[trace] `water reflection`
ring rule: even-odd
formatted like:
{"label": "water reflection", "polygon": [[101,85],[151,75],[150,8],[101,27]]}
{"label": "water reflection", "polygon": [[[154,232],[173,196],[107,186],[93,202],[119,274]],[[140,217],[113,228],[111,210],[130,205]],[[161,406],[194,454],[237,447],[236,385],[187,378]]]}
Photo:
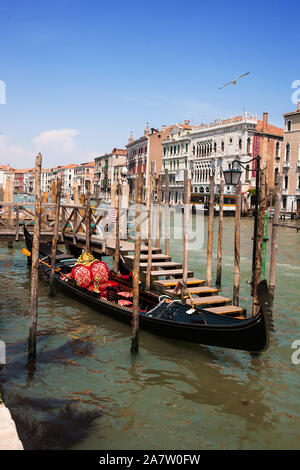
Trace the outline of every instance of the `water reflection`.
{"label": "water reflection", "polygon": [[[0,272],[1,280],[0,309],[0,335],[7,343],[7,364],[0,373],[3,396],[11,410],[28,448],[116,449],[217,448],[297,448],[300,426],[299,391],[299,371],[290,361],[291,352],[290,345],[300,327],[298,290],[300,278],[299,261],[296,257],[294,247],[300,242],[293,231],[286,233],[284,246],[281,238],[275,317],[276,331],[269,350],[261,356],[255,357],[243,352],[211,348],[157,337],[142,330],[140,336],[140,353],[135,359],[130,356],[130,328],[59,293],[55,298],[48,298],[48,285],[42,277],[39,288],[38,355],[35,371],[28,371],[27,364],[28,310],[30,290],[30,276],[19,246],[9,252],[5,244],[0,245]],[[223,294],[232,296],[232,221],[226,219],[224,229],[224,249]],[[251,259],[248,255],[251,220],[244,220],[242,233],[242,264],[245,275],[251,267]],[[205,249],[197,257],[191,256],[190,263],[197,276],[203,276],[205,269]],[[249,287],[241,282],[241,301],[250,307]],[[179,241],[171,244],[171,253],[175,261],[181,261]]]}

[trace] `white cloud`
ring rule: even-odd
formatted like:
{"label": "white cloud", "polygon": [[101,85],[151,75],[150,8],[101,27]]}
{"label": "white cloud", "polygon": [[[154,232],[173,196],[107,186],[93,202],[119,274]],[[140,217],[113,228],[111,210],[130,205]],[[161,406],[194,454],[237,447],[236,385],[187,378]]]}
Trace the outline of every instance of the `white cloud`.
{"label": "white cloud", "polygon": [[30,148],[25,148],[18,146],[11,142],[7,136],[0,135],[0,164],[9,164],[13,167],[18,168],[28,168],[34,166],[35,158],[36,154],[41,152],[43,158],[42,165],[45,168],[56,165],[74,163],[91,160],[92,156],[80,150],[75,138],[79,133],[77,129],[58,129],[41,132],[39,136],[35,137],[31,140]]}
{"label": "white cloud", "polygon": [[76,143],[74,139],[79,133],[76,129],[60,129],[54,130],[41,132],[39,136],[34,138],[33,142],[36,148],[36,151],[46,154],[50,157],[62,154],[71,154],[75,156],[73,157],[78,157],[79,150]]}
{"label": "white cloud", "polygon": [[34,153],[27,150],[23,148],[10,143],[6,136],[0,136],[0,163],[6,165],[4,164],[9,164],[13,167],[19,168],[32,167],[34,160]]}

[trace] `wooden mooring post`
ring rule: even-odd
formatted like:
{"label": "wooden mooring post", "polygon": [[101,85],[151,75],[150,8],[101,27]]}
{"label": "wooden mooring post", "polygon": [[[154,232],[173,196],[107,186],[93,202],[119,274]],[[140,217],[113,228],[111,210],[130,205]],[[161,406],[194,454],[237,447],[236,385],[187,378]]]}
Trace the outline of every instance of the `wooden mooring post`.
{"label": "wooden mooring post", "polygon": [[191,187],[190,181],[188,175],[188,171],[186,168],[184,171],[184,214],[183,237],[183,274],[182,301],[185,301],[185,297],[187,293],[187,288],[188,266],[188,247],[189,231],[190,211],[191,207],[190,204],[191,192],[190,185]]}
{"label": "wooden mooring post", "polygon": [[239,304],[240,275],[240,239],[241,205],[241,182],[236,187],[236,197],[235,220],[234,244],[234,267],[233,290],[233,305],[238,306]]}
{"label": "wooden mooring post", "polygon": [[254,317],[258,313],[259,305],[257,295],[257,286],[260,281],[262,270],[262,255],[263,239],[264,231],[265,213],[267,201],[266,194],[265,173],[263,170],[261,173],[261,182],[259,194],[260,197],[259,206],[258,229],[257,232],[256,257],[255,262],[255,270],[253,286],[253,307],[252,312]]}
{"label": "wooden mooring post", "polygon": [[165,169],[165,182],[164,180],[165,186],[165,237],[165,253],[168,257],[170,254],[170,223],[169,202],[169,178],[168,169]]}
{"label": "wooden mooring post", "polygon": [[31,257],[32,255],[31,274],[31,285],[30,308],[30,321],[28,347],[28,359],[31,363],[36,357],[36,338],[37,328],[38,306],[38,283],[39,261],[39,244],[41,220],[41,173],[42,155],[39,153],[36,158],[35,167],[35,207],[34,226],[32,250]]}
{"label": "wooden mooring post", "polygon": [[116,272],[120,271],[119,270],[120,254],[120,224],[121,202],[121,196],[122,198],[121,191],[121,183],[120,180],[116,186],[115,185],[115,189],[116,195],[115,193],[114,201],[116,205],[116,220],[115,241],[115,249],[113,266],[113,270]]}
{"label": "wooden mooring post", "polygon": [[156,244],[156,248],[160,248],[161,233],[162,223],[161,202],[162,204],[162,175],[159,175],[157,179],[157,227]]}
{"label": "wooden mooring post", "polygon": [[[41,230],[46,230],[47,215],[47,211],[45,207],[42,207],[41,212]],[[45,190],[42,194],[42,204],[47,204],[48,202],[48,194]]]}
{"label": "wooden mooring post", "polygon": [[91,229],[91,206],[90,202],[91,198],[91,194],[90,181],[87,181],[86,194],[86,240],[85,249],[87,253],[90,253],[90,247]]}
{"label": "wooden mooring post", "polygon": [[224,180],[221,180],[220,183],[219,207],[219,220],[218,241],[217,262],[216,286],[221,286],[222,270],[222,249],[223,227],[223,216],[224,194]]}
{"label": "wooden mooring post", "polygon": [[208,229],[207,252],[207,261],[206,280],[207,286],[210,287],[212,286],[212,265],[213,243],[213,235],[214,213],[214,176],[210,175],[209,179],[210,183],[209,209],[208,220]]}
{"label": "wooden mooring post", "polygon": [[147,261],[146,284],[146,289],[150,291],[151,281],[152,259],[152,221],[153,199],[153,190],[154,168],[156,162],[152,161],[150,170],[149,179],[147,190],[148,194],[147,195],[147,201],[148,205],[147,209],[148,213],[148,221],[147,219],[148,225],[148,252]]}
{"label": "wooden mooring post", "polygon": [[269,277],[269,290],[271,302],[271,308],[273,309],[275,291],[276,277],[276,271],[278,248],[278,226],[280,218],[281,206],[282,198],[281,194],[282,190],[282,183],[283,179],[282,175],[277,175],[275,182],[275,200],[273,222],[272,226],[271,243],[270,270]]}
{"label": "wooden mooring post", "polygon": [[54,224],[54,231],[52,240],[51,253],[51,266],[50,277],[49,296],[55,296],[55,285],[54,281],[55,275],[55,265],[57,245],[58,238],[58,234],[60,219],[60,208],[61,186],[61,179],[59,178],[56,185],[55,203]]}
{"label": "wooden mooring post", "polygon": [[131,352],[135,354],[138,352],[139,344],[138,338],[139,330],[139,293],[140,271],[140,262],[141,240],[141,206],[143,186],[143,173],[138,173],[137,183],[136,190],[136,215],[135,213],[136,221],[135,250],[134,255],[132,284],[133,288],[133,301],[132,324],[132,333],[131,348]]}

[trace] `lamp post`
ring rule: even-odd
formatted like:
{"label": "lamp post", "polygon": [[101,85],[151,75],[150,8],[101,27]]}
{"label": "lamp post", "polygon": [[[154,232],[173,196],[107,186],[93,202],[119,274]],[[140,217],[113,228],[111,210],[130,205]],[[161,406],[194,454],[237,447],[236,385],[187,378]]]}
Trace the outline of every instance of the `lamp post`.
{"label": "lamp post", "polygon": [[[232,165],[237,164],[244,169],[247,169],[243,166],[256,160],[256,167],[250,171],[256,171],[256,182],[255,187],[256,191],[254,221],[253,244],[252,264],[251,287],[251,294],[253,297],[255,266],[257,246],[258,219],[259,201],[259,191],[260,189],[259,184],[260,162],[261,158],[258,154],[257,156],[246,162],[241,163],[239,160],[234,160]],[[239,168],[231,168],[223,171],[224,178],[226,185],[231,185],[235,186],[239,183],[242,172]]]}

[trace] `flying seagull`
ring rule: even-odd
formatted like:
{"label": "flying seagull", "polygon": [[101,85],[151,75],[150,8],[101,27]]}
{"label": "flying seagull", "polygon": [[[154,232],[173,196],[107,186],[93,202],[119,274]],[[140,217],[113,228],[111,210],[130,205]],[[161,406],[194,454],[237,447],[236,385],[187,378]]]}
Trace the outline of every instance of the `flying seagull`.
{"label": "flying seagull", "polygon": [[222,86],[218,88],[221,89],[228,85],[232,84],[236,85],[237,84],[237,80],[241,79],[240,78],[245,76],[249,74],[251,72],[247,72],[247,73],[241,75],[234,80],[230,82],[229,82]]}

